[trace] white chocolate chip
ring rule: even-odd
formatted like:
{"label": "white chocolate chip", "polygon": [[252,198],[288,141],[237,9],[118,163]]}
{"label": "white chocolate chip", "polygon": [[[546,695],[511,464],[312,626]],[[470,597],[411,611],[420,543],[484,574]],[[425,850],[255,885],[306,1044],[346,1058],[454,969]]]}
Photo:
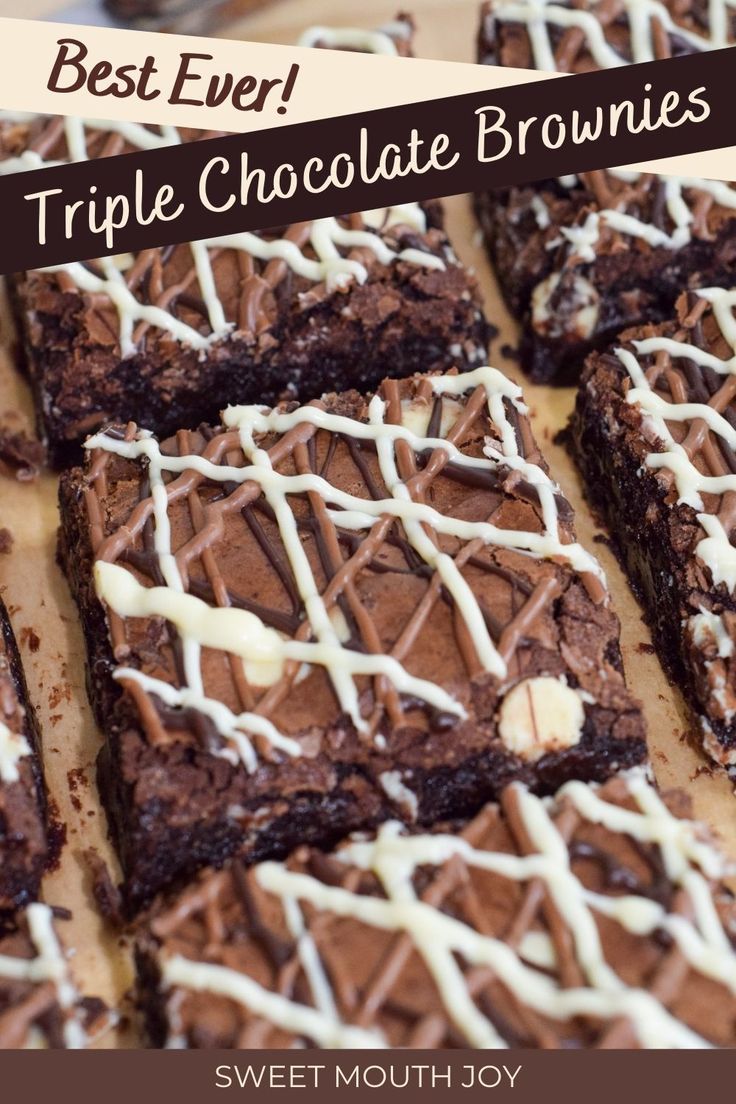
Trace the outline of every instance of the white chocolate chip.
{"label": "white chocolate chip", "polygon": [[701,605],[699,613],[690,617],[688,623],[693,642],[700,649],[716,647],[718,657],[725,658],[730,657],[734,651],[734,642],[727,629],[721,616],[709,611]]}
{"label": "white chocolate chip", "polygon": [[499,734],[508,750],[529,761],[535,761],[550,752],[563,750],[578,743],[585,719],[581,697],[561,679],[544,676],[520,681],[504,698],[499,712]]}
{"label": "white chocolate chip", "polygon": [[566,290],[558,308],[552,309],[551,300],[560,280],[560,273],[553,273],[535,287],[532,293],[531,302],[533,328],[542,335],[552,339],[563,337],[572,337],[586,341],[593,333],[598,322],[600,298],[597,291],[589,281],[580,275],[575,275],[570,288]]}
{"label": "white chocolate chip", "polygon": [[[402,419],[402,425],[420,437],[426,437],[432,413],[432,404],[420,399],[409,400],[405,399],[401,401]],[[443,401],[441,422],[436,433],[438,437],[445,438],[456,422],[462,412],[462,406],[453,399],[445,397]],[[462,349],[458,346],[455,352],[451,351],[452,356],[459,357],[462,353]]]}

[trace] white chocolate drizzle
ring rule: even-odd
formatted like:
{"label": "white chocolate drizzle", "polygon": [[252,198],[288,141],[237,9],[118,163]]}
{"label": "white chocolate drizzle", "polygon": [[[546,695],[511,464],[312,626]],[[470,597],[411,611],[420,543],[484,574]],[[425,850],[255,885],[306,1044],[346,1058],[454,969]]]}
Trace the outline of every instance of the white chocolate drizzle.
{"label": "white chocolate drizzle", "polygon": [[[605,227],[626,236],[640,239],[653,248],[664,248],[674,251],[681,249],[692,241],[693,211],[686,201],[685,192],[692,190],[710,195],[717,204],[729,210],[736,210],[736,190],[726,183],[702,178],[666,176],[661,178],[665,188],[665,206],[673,225],[673,231],[668,232],[627,212],[614,208],[606,208],[588,213],[583,224],[567,227],[560,227],[560,232],[570,245],[574,256],[584,263],[593,263],[596,258],[595,248]],[[615,170],[610,170],[610,175],[616,176],[620,174]],[[626,179],[630,181],[632,174],[626,174]]]}
{"label": "white chocolate drizzle", "polygon": [[33,903],[25,910],[30,937],[37,953],[35,958],[29,959],[0,955],[0,977],[40,984],[47,982],[53,983],[64,1020],[63,1033],[65,1045],[74,1049],[86,1047],[88,1039],[75,1007],[79,999],[79,995],[70,975],[66,958],[54,931],[52,910],[46,904]]}
{"label": "white chocolate drizzle", "polygon": [[689,624],[693,640],[698,647],[702,648],[712,643],[716,645],[718,658],[727,658],[734,654],[734,641],[728,633],[721,616],[713,613],[700,606],[699,613],[689,618]]}
{"label": "white chocolate drizzle", "polygon": [[256,981],[230,968],[214,964],[199,962],[178,955],[166,960],[163,969],[163,981],[168,986],[181,986],[187,989],[218,994],[259,1012],[272,1023],[286,1031],[312,1038],[320,1047],[332,1049],[373,1049],[386,1045],[377,1033],[341,1024],[337,1019],[324,1011],[291,1001],[288,997],[268,990]]}
{"label": "white chocolate drizzle", "polygon": [[[452,595],[484,668],[500,680],[506,677],[506,664],[491,639],[475,596],[455,562],[429,534],[505,548],[530,557],[560,560],[606,584],[598,562],[576,542],[565,543],[560,531],[556,495],[560,491],[541,468],[522,457],[504,406],[504,399],[525,414],[520,389],[498,370],[486,366],[464,374],[428,377],[433,393],[451,397],[451,407],[462,408],[454,399],[482,387],[497,440],[488,438],[484,457],[467,456],[449,440],[416,434],[409,426],[420,428],[414,408],[404,410],[409,425],[386,422],[384,401],[377,395],[370,401],[368,422],[362,422],[310,405],[287,412],[252,406],[230,407],[223,413],[223,425],[237,433],[246,463],[242,466],[214,463],[199,455],[166,456],[149,433],[129,441],[99,433],[85,444],[132,460],[145,458],[153,508],[154,545],[164,586],[143,586],[127,568],[98,560],[94,570],[97,595],[121,618],[160,616],[175,624],[182,642],[186,686],[179,689],[128,667],[117,669],[115,678],[132,681],[170,706],[194,708],[209,718],[226,745],[221,754],[240,759],[250,771],[258,764],[248,733],[260,736],[287,755],[299,755],[299,744],[280,735],[270,721],[254,712],[237,715],[205,694],[201,671],[201,647],[219,648],[244,660],[246,675],[257,685],[272,685],[288,661],[325,668],[340,706],[359,732],[369,731],[362,713],[355,679],[359,676],[384,677],[399,693],[418,698],[436,709],[463,718],[466,712],[460,703],[436,683],[413,676],[394,656],[350,649],[325,604],[304,548],[289,496],[313,492],[322,499],[335,526],[366,533],[388,516],[400,520],[410,546],[439,577]],[[218,483],[255,483],[273,512],[283,547],[310,627],[311,640],[289,639],[267,627],[256,614],[229,607],[214,607],[186,592],[172,547],[165,476],[189,470]],[[506,467],[516,472],[537,491],[544,530],[540,532],[506,529],[486,521],[470,521],[444,515],[426,502],[416,501],[399,475],[394,452],[398,441],[406,442],[416,454],[442,449],[455,465],[490,470]],[[379,499],[348,494],[315,473],[281,474],[256,439],[261,434],[286,434],[303,424],[376,444],[379,466],[390,497]]]}
{"label": "white chocolate drizzle", "polygon": [[4,722],[0,721],[0,780],[8,785],[18,782],[20,776],[18,766],[21,759],[31,754],[31,748],[25,736],[20,733],[13,732]]}
{"label": "white chocolate drizzle", "polygon": [[417,821],[419,804],[416,794],[405,784],[401,770],[385,771],[379,776],[379,780],[386,795],[400,807],[402,807],[411,821]]}
{"label": "white chocolate drizzle", "polygon": [[[347,917],[384,931],[406,934],[432,976],[449,1020],[469,1046],[491,1048],[509,1045],[472,996],[458,961],[489,969],[520,1005],[561,1023],[584,1015],[610,1023],[623,1018],[628,1022],[643,1048],[702,1048],[712,1045],[668,1010],[653,993],[627,984],[606,960],[595,915],[608,918],[636,937],[667,934],[690,969],[721,984],[736,996],[736,954],[719,916],[711,884],[731,872],[721,854],[702,837],[698,824],[672,816],[641,768],[620,775],[635,808],[622,807],[601,797],[596,786],[571,781],[552,802],[537,798],[519,783],[513,785],[515,804],[533,850],[523,855],[477,849],[462,837],[447,835],[407,835],[396,822],[384,825],[375,839],[354,838],[334,854],[347,867],[374,873],[385,896],[377,897],[328,883],[274,861],[254,868],[259,886],[280,900],[293,935],[303,940],[301,904],[321,915]],[[544,971],[555,968],[554,948],[542,932],[532,932],[515,947],[418,898],[412,879],[419,868],[441,868],[453,859],[520,884],[540,881],[568,929],[583,982],[568,988]],[[325,969],[304,968],[312,991],[314,1008],[273,993],[233,969],[176,957],[163,961],[163,984],[226,995],[277,1027],[304,1035],[323,1046],[386,1045],[376,1029],[355,1039],[354,1028],[339,1019],[336,1000],[324,992]],[[634,893],[606,895],[587,889],[571,869],[569,849],[552,816],[569,806],[585,821],[658,849],[668,880],[687,896],[687,908],[670,911],[651,897]]]}
{"label": "white chocolate drizzle", "polygon": [[[695,554],[709,570],[715,586],[724,584],[731,593],[736,587],[736,551],[719,515],[705,511],[703,494],[721,496],[736,491],[736,475],[731,473],[712,475],[703,473],[695,464],[688,450],[674,438],[667,423],[702,422],[714,436],[732,448],[736,447],[736,431],[714,406],[698,402],[669,401],[654,391],[636,355],[626,348],[617,348],[615,354],[630,376],[633,386],[627,393],[627,400],[644,414],[647,437],[654,437],[659,448],[646,456],[646,464],[650,469],[664,469],[674,480],[679,503],[692,507],[705,534],[696,546]],[[736,290],[709,288],[698,291],[698,295],[712,305],[713,313],[724,338],[734,352],[731,358],[721,359],[689,342],[665,337],[653,337],[633,342],[638,356],[665,354],[674,360],[685,359],[722,376],[736,375],[736,322],[732,313],[736,303]]]}
{"label": "white chocolate drizzle", "polygon": [[[332,217],[312,221],[308,244],[314,258],[288,238],[266,239],[249,232],[218,236],[190,244],[201,295],[205,305],[210,333],[204,333],[178,318],[166,308],[141,302],[130,288],[114,257],[102,257],[93,268],[77,261],[49,267],[41,271],[66,274],[80,291],[92,296],[104,296],[115,308],[119,321],[119,340],[122,356],[132,356],[137,350],[134,334],[139,323],[152,326],[203,354],[208,348],[232,334],[235,325],[228,320],[214,278],[211,253],[226,249],[241,252],[264,262],[280,259],[297,275],[316,285],[324,284],[329,294],[346,289],[352,283],[364,284],[369,274],[366,265],[348,255],[355,250],[367,250],[383,265],[404,262],[428,269],[445,270],[444,258],[422,248],[391,249],[378,231],[405,224],[421,233],[426,232],[426,220],[420,204],[405,204],[367,212],[366,229],[351,229]],[[145,150],[180,144],[181,138],[175,127],[160,127],[160,133],[135,123],[68,117],[64,121],[64,133],[71,162],[87,161],[86,130],[101,130],[118,134],[130,145]],[[0,174],[25,171],[59,163],[45,161],[31,149],[14,158],[0,160]],[[40,117],[31,114],[0,111],[0,123],[26,123]]]}
{"label": "white chocolate drizzle", "polygon": [[321,46],[331,49],[345,50],[381,56],[398,56],[397,40],[407,41],[411,34],[411,26],[407,21],[397,20],[382,26],[377,31],[351,27],[330,27],[317,25],[306,29],[298,39],[297,46],[310,48]]}

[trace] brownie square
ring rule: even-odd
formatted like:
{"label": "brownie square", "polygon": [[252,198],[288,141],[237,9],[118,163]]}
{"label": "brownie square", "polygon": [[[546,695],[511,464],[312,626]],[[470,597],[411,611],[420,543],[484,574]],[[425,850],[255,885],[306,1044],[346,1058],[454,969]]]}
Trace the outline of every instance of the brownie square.
{"label": "brownie square", "polygon": [[34,711],[28,699],[25,681],[13,633],[5,606],[0,602],[0,923],[7,914],[36,897],[48,857],[45,793],[39,754],[39,734]]}
{"label": "brownie square", "polygon": [[66,952],[57,934],[53,911],[47,904],[33,903],[20,915],[13,930],[0,934],[0,1049],[81,1048],[111,1023],[111,1016],[98,998],[82,998],[77,990],[69,969]]}
{"label": "brownie square", "polygon": [[101,789],[125,873],[128,901],[134,908],[172,879],[236,853],[249,860],[286,853],[299,842],[327,843],[396,815],[421,824],[473,812],[515,777],[546,794],[571,777],[598,779],[645,756],[642,716],[624,686],[615,618],[597,561],[575,542],[572,509],[546,473],[518,387],[493,368],[470,373],[385,381],[371,400],[352,391],[303,407],[227,409],[220,427],[183,432],[162,443],[132,426],[109,429],[88,441],[88,463],[62,477],[60,557],[80,609],[87,644],[90,697],[106,739],[98,767]]}
{"label": "brownie square", "polygon": [[[654,176],[611,169],[482,193],[475,197],[476,209],[505,300],[522,325],[521,351],[523,367],[537,382],[570,383],[578,379],[583,358],[593,349],[603,347],[625,327],[668,317],[682,288],[719,282],[732,272],[736,255],[736,189],[729,184],[697,178]],[[707,4],[666,0],[648,17],[645,30],[632,31],[626,6],[619,3],[565,2],[549,6],[533,43],[529,23],[539,6],[494,0],[483,5],[477,57],[483,63],[579,74],[617,64],[679,55],[734,42],[736,14],[724,7],[724,32],[710,26]],[[598,43],[591,29],[603,31]]]}
{"label": "brownie square", "polygon": [[[492,329],[483,315],[476,278],[459,263],[443,229],[440,204],[411,204],[241,234],[17,275],[11,281],[11,292],[35,399],[40,436],[47,442],[50,462],[59,467],[80,459],[79,444],[104,422],[132,420],[163,435],[215,418],[229,402],[274,402],[285,397],[310,399],[331,388],[372,388],[387,374],[406,375],[419,371],[484,364]],[[71,151],[83,143],[88,159],[205,138],[201,132],[149,127],[53,117],[18,117],[0,112],[0,158],[17,171],[71,158]],[[364,50],[388,44],[399,54],[410,54],[413,23],[403,16],[382,32],[343,35],[335,46]],[[314,44],[332,46],[335,33],[323,28]]]}
{"label": "brownie square", "polygon": [[736,291],[715,288],[683,294],[669,323],[626,331],[615,346],[590,358],[583,375],[572,424],[572,447],[585,478],[587,494],[604,518],[649,621],[663,664],[698,716],[704,747],[715,760],[731,770],[736,766],[736,621],[733,505],[736,488],[736,405],[734,398],[735,319]]}
{"label": "brownie square", "polygon": [[[505,789],[500,805],[487,805],[461,832],[408,835],[396,824],[385,825],[375,837],[349,840],[331,855],[301,847],[285,864],[270,862],[246,869],[239,863],[202,875],[180,895],[160,901],[141,925],[137,943],[138,997],[153,1045],[198,1048],[380,1047],[437,1048],[668,1048],[736,1045],[734,910],[732,897],[719,881],[729,869],[699,825],[677,818],[638,769],[598,787],[574,782],[565,786],[550,805],[519,784]],[[668,795],[668,804],[682,814],[688,803],[682,793]]]}

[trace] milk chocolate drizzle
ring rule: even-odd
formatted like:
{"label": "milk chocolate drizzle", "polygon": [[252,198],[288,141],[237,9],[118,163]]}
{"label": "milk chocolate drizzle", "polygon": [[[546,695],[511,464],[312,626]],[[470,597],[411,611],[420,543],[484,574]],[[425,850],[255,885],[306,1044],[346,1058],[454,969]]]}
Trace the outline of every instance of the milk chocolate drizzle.
{"label": "milk chocolate drizzle", "polygon": [[[548,805],[517,784],[506,789],[501,808],[488,805],[458,837],[442,835],[405,836],[396,824],[385,825],[375,840],[360,837],[329,856],[304,849],[285,864],[267,863],[246,871],[239,865],[205,876],[155,916],[149,928],[161,971],[172,1045],[224,1045],[242,1048],[293,1045],[350,1046],[699,1047],[732,1042],[736,992],[736,955],[729,931],[734,912],[718,882],[727,865],[694,824],[673,817],[640,769],[619,776],[602,789],[572,782]],[[533,947],[545,946],[547,962],[536,966]],[[709,991],[722,1013],[716,1026],[707,997]],[[211,1025],[231,1035],[225,1039],[208,1036]]]}
{"label": "milk chocolate drizzle", "polygon": [[[258,755],[272,758],[277,750],[298,755],[298,744],[279,737],[271,721],[287,699],[298,700],[305,662],[321,667],[333,685],[336,714],[371,742],[391,728],[420,723],[443,730],[465,715],[456,688],[406,674],[438,602],[451,612],[455,646],[469,680],[494,678],[500,687],[511,685],[523,670],[525,648],[534,646],[536,628],[577,572],[595,602],[607,602],[599,566],[574,540],[568,508],[558,509],[561,496],[544,469],[516,386],[492,368],[469,373],[386,383],[369,406],[354,396],[270,414],[259,408],[231,408],[224,417],[235,428],[202,435],[182,432],[162,447],[131,425],[126,432],[100,433],[88,443],[92,454],[86,498],[96,559],[125,566],[146,586],[172,585],[216,608],[243,608],[286,636],[282,675],[267,688],[249,683],[240,656],[223,655],[242,715],[230,711],[223,727],[222,701],[213,704],[201,682],[198,658],[188,670],[186,631],[182,649],[172,625],[156,648],[161,661],[153,664],[131,648],[130,622],[108,609],[112,648],[122,668],[117,674],[137,706],[154,741],[169,739],[159,711],[161,703],[207,713],[221,737],[212,750],[232,757],[235,730],[238,753],[251,770],[257,764],[248,737],[253,736]],[[265,603],[255,595],[232,592],[221,562],[225,528],[232,549],[237,518],[242,519],[242,553],[268,565],[274,598]],[[375,620],[369,579],[387,575],[423,581],[412,615],[402,624]],[[121,464],[140,482],[140,500],[111,528],[104,512]],[[284,485],[292,523],[307,554],[308,566],[295,562],[277,499],[267,500],[259,480],[268,477],[278,492]],[[485,605],[483,576],[502,582],[503,606]],[[480,496],[472,514],[453,489],[465,486],[469,472]],[[424,520],[418,528],[406,512],[420,508]],[[450,414],[444,437],[436,437],[446,411]],[[171,653],[176,671],[161,677]],[[321,641],[331,644],[330,658],[321,658]],[[288,489],[295,478],[306,480],[294,494]],[[303,595],[316,586],[308,613]],[[291,640],[298,646],[300,659],[290,658]],[[328,612],[327,636],[319,607]],[[419,417],[419,433],[406,429]]]}

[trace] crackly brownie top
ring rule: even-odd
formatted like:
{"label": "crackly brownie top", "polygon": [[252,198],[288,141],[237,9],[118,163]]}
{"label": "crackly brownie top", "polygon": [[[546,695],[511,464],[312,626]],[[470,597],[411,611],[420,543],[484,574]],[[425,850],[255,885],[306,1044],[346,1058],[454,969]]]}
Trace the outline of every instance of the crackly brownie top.
{"label": "crackly brownie top", "polygon": [[685,294],[678,300],[676,320],[657,327],[644,327],[622,335],[622,346],[596,359],[604,373],[612,369],[633,414],[626,420],[632,446],[663,487],[669,504],[684,517],[680,543],[693,607],[684,625],[693,645],[702,652],[712,690],[711,708],[729,725],[736,716],[736,671],[731,661],[736,631],[736,549],[733,544],[736,519],[736,290],[711,288]]}
{"label": "crackly brownie top", "polygon": [[598,787],[569,782],[554,800],[539,799],[518,783],[505,790],[501,806],[489,805],[459,834],[406,835],[397,823],[386,824],[375,837],[355,836],[331,855],[303,848],[285,863],[263,863],[247,870],[238,864],[202,876],[181,896],[159,903],[143,929],[139,948],[156,963],[171,1046],[258,1048],[305,1044],[329,1047],[688,1047],[736,1045],[736,916],[731,897],[718,882],[728,868],[699,825],[675,816],[668,806],[688,806],[681,793],[665,803],[640,769]]}
{"label": "crackly brownie top", "polygon": [[46,1047],[61,1048],[77,1048],[86,1046],[92,1037],[110,1024],[112,1018],[100,1000],[80,997],[70,973],[66,954],[56,934],[52,909],[44,904],[34,903],[22,914],[14,931],[0,938],[0,1049],[12,1049]]}
{"label": "crackly brownie top", "polygon": [[601,709],[635,713],[618,668],[617,631],[598,563],[575,542],[571,508],[545,471],[518,387],[493,368],[384,383],[370,402],[353,391],[301,407],[230,407],[217,431],[183,432],[163,444],[133,427],[100,433],[86,443],[91,455],[83,483],[94,555],[96,591],[107,607],[116,676],[153,742],[195,741],[253,772],[260,760],[290,760],[300,770],[321,755],[380,764],[412,732],[421,761],[485,748],[498,727],[504,747],[522,764],[587,743],[588,725]]}

